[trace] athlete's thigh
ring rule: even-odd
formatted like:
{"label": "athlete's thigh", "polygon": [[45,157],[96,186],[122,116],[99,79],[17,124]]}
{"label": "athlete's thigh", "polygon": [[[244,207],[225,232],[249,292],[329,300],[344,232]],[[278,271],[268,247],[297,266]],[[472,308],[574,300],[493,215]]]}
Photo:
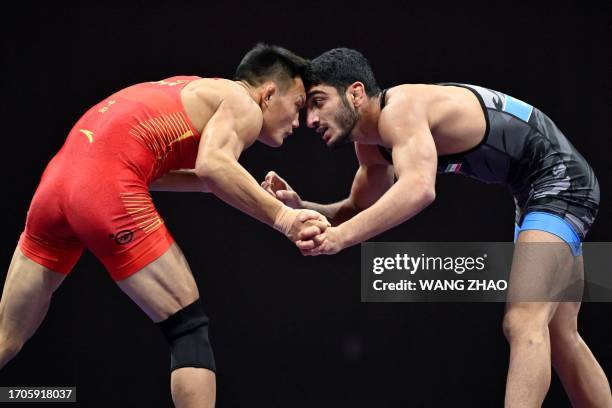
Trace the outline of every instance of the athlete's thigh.
{"label": "athlete's thigh", "polygon": [[563,299],[568,289],[573,283],[576,276],[575,260],[569,246],[557,236],[542,230],[525,230],[520,233],[515,247],[509,282],[508,297],[508,302],[555,302]]}
{"label": "athlete's thigh", "polygon": [[87,170],[72,185],[71,213],[68,217],[70,224],[84,243],[104,265],[121,289],[137,303],[153,321],[160,321],[198,299],[198,291],[191,271],[180,249],[175,243],[162,218],[156,209],[143,177],[120,161],[114,161],[91,172],[92,166],[84,166]]}
{"label": "athlete's thigh", "polygon": [[25,256],[20,249],[16,247],[6,278],[0,303],[0,333],[9,335],[14,341],[24,341],[31,337],[45,315],[51,295],[60,285],[67,275],[55,272]]}
{"label": "athlete's thigh", "polygon": [[199,295],[198,289],[192,273],[184,256],[177,244],[173,243],[163,255],[126,279],[117,282],[118,286],[155,322],[161,321],[198,299]]}

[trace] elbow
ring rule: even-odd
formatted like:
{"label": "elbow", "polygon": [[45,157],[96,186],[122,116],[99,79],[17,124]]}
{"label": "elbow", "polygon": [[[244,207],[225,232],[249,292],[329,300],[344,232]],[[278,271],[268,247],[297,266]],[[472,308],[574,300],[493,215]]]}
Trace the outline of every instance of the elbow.
{"label": "elbow", "polygon": [[211,192],[211,183],[212,185],[211,178],[207,175],[211,174],[207,168],[199,166],[196,166],[193,173],[197,176],[201,192]]}
{"label": "elbow", "polygon": [[204,164],[196,164],[194,171],[195,175],[203,182],[207,182],[211,173],[209,166]]}
{"label": "elbow", "polygon": [[222,155],[214,153],[210,153],[202,156],[198,156],[194,170],[195,174],[200,180],[203,183],[207,186],[214,182],[220,173],[223,166],[223,159]]}
{"label": "elbow", "polygon": [[212,172],[209,165],[203,164],[196,164],[194,171],[195,175],[198,177],[201,182],[207,185],[210,180]]}
{"label": "elbow", "polygon": [[413,203],[422,209],[432,204],[436,197],[435,185],[435,181],[425,177],[420,177],[418,178],[409,178],[402,180],[398,180],[398,183],[404,183],[406,191],[410,191]]}
{"label": "elbow", "polygon": [[421,193],[421,198],[423,205],[423,207],[426,207],[433,203],[436,197],[435,187],[434,186],[431,186],[424,188],[422,194]]}
{"label": "elbow", "polygon": [[428,180],[420,180],[418,181],[414,181],[411,183],[411,190],[413,194],[413,199],[417,207],[423,209],[432,204],[435,199],[436,194],[435,191],[435,184],[430,183]]}

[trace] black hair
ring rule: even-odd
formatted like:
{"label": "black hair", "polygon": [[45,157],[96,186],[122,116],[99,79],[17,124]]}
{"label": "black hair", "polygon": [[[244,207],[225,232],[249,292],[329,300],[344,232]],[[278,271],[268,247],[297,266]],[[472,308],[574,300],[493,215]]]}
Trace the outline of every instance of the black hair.
{"label": "black hair", "polygon": [[304,77],[304,73],[309,61],[282,47],[262,43],[258,43],[245,55],[235,71],[234,80],[240,80],[245,81],[252,86],[258,86],[267,81],[272,80],[283,90],[287,89],[291,86],[294,77]]}
{"label": "black hair", "polygon": [[365,87],[366,94],[370,97],[378,95],[381,91],[377,83],[369,62],[361,53],[355,50],[347,48],[335,48],[322,54],[311,61],[306,70],[304,80],[306,89],[311,86],[320,84],[324,84],[332,86],[338,90],[339,94],[343,94],[348,86],[357,81],[362,82]]}

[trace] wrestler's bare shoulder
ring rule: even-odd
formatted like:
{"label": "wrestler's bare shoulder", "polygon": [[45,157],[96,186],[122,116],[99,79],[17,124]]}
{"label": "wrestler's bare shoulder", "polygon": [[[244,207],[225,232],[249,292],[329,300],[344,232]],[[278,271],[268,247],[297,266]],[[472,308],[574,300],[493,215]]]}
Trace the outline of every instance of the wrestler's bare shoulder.
{"label": "wrestler's bare shoulder", "polygon": [[244,105],[245,109],[255,110],[258,108],[254,101],[250,98],[248,93],[245,88],[235,81],[221,78],[202,78],[193,81],[186,85],[181,93],[181,98],[186,112],[196,128],[203,129],[217,109],[223,100],[231,99],[235,104],[238,103]]}

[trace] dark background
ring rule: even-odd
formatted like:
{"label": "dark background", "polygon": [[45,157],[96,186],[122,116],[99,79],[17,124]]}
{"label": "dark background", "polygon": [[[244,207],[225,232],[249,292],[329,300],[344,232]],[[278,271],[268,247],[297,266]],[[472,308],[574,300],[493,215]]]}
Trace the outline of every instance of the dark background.
{"label": "dark background", "polygon": [[[258,41],[280,44],[310,59],[333,46],[357,47],[368,57],[382,87],[403,83],[455,81],[482,85],[520,98],[547,112],[592,165],[602,188],[601,210],[588,241],[610,241],[612,237],[610,141],[612,18],[609,10],[559,2],[553,6],[519,5],[510,2],[451,6],[435,0],[404,5],[380,2],[339,4],[313,3],[205,3],[162,5],[142,1],[132,6],[64,9],[43,7],[25,2],[0,12],[3,155],[0,161],[4,200],[1,263],[6,271],[42,170],[61,145],[72,124],[92,105],[123,86],[180,74],[229,77],[245,52]],[[211,337],[218,365],[218,407],[502,407],[509,349],[500,329],[504,304],[365,304],[360,302],[359,246],[330,257],[304,258],[278,233],[222,203],[212,195],[155,193],[154,200],[194,270],[211,323]],[[36,335],[0,374],[0,385],[77,386],[78,406],[161,407],[170,406],[168,356],[161,334],[114,284],[98,261],[87,252],[54,297],[50,312]],[[501,187],[487,186],[459,177],[439,177],[436,202],[413,220],[376,238],[380,241],[511,241],[514,213],[511,195]],[[314,131],[302,127],[276,151],[258,144],[244,153],[241,162],[259,180],[272,168],[286,177],[303,198],[313,201],[331,202],[346,197],[357,165],[351,150],[327,151]],[[583,304],[579,329],[609,376],[612,371],[611,303]],[[559,382],[554,376],[546,407],[570,406]]]}

